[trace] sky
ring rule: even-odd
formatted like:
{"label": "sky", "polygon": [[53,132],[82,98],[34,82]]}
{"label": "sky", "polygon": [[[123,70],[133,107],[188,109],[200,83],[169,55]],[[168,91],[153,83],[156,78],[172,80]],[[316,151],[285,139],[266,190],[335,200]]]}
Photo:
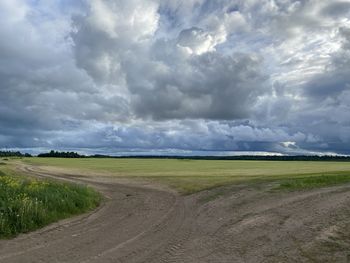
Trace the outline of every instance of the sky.
{"label": "sky", "polygon": [[350,154],[350,0],[101,0],[0,0],[0,149],[19,149],[29,152],[39,152],[49,150],[75,150],[82,153],[129,154],[230,155],[239,153],[262,154]]}

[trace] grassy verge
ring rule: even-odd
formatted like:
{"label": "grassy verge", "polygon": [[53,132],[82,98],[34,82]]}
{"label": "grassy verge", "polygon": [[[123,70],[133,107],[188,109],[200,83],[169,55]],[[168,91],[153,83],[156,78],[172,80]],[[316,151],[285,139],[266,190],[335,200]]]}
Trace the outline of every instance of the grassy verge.
{"label": "grassy verge", "polygon": [[276,189],[283,190],[298,190],[318,188],[343,184],[350,183],[350,173],[328,173],[330,174],[319,175],[307,177],[298,178],[283,180]]}
{"label": "grassy verge", "polygon": [[99,194],[89,187],[78,185],[45,180],[37,180],[14,174],[5,169],[0,169],[0,238],[8,238],[13,237],[20,233],[28,232],[39,228],[61,219],[65,218],[88,211],[96,207],[99,203],[101,198]]}

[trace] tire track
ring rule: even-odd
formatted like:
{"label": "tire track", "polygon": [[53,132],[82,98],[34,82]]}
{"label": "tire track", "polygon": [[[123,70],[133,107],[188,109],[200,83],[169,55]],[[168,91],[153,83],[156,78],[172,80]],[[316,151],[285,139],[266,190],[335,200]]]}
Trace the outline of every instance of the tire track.
{"label": "tire track", "polygon": [[[350,240],[350,232],[348,221],[350,213],[350,186],[341,186],[297,192],[270,192],[271,186],[263,184],[257,187],[247,185],[231,186],[215,189],[215,193],[222,190],[222,195],[215,199],[210,198],[213,194],[212,190],[184,197],[173,192],[129,183],[125,181],[121,182],[114,178],[103,178],[96,176],[85,177],[41,170],[36,167],[21,164],[20,169],[35,177],[49,178],[87,184],[97,189],[107,197],[102,206],[90,213],[56,223],[41,230],[20,236],[12,240],[0,240],[0,262],[9,263],[47,262],[122,263],[172,263],[181,262],[185,263],[248,262],[309,262],[310,257],[319,262],[348,262],[350,248],[346,247],[346,240]],[[329,241],[327,237],[331,237],[332,245],[328,247]]]}
{"label": "tire track", "polygon": [[18,238],[8,241],[0,241],[0,262],[37,262],[51,258],[55,258],[55,262],[135,262],[153,253],[158,249],[163,246],[163,242],[167,242],[167,238],[176,235],[185,217],[183,213],[183,206],[184,198],[173,193],[154,189],[119,184],[112,179],[108,182],[100,182],[98,178],[74,178],[59,174],[40,171],[36,167],[22,166],[21,169],[30,175],[43,178],[49,178],[87,184],[96,188],[104,194],[109,197],[101,208],[87,215],[57,223],[45,229],[29,234],[23,235]]}

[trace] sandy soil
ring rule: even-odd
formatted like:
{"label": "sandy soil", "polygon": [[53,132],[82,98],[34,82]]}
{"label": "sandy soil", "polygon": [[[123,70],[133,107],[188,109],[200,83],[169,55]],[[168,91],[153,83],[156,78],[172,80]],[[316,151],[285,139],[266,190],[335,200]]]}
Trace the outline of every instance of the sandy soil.
{"label": "sandy soil", "polygon": [[269,191],[273,185],[239,185],[219,188],[184,197],[160,187],[147,184],[135,184],[109,177],[79,176],[69,176],[50,171],[45,172],[36,167],[22,166],[27,172],[40,177],[51,177],[83,183],[91,185],[103,193],[107,200],[94,212],[57,223],[38,231],[20,236],[12,240],[0,240],[0,262],[36,262],[148,262],[211,262],[216,263],[251,262],[350,262],[350,186],[333,187],[309,191],[286,193]]}

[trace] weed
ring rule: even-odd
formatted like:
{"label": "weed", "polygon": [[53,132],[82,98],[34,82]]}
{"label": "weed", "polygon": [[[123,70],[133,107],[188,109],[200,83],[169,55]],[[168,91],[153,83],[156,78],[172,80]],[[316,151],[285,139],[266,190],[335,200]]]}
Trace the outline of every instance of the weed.
{"label": "weed", "polygon": [[19,233],[28,232],[69,216],[85,212],[94,208],[100,203],[100,195],[92,189],[86,186],[43,180],[29,179],[25,177],[17,176],[10,176],[0,171],[0,238],[7,238],[12,237]]}

